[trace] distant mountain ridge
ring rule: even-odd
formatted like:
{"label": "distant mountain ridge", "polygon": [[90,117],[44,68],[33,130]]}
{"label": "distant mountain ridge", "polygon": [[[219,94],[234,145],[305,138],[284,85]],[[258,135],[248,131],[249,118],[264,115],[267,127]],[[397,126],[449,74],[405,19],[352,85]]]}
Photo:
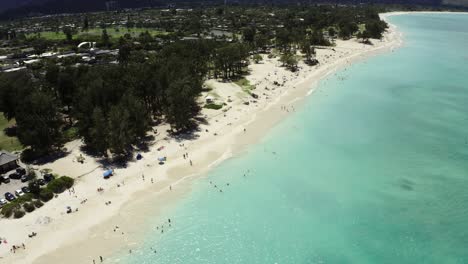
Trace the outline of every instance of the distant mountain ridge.
{"label": "distant mountain ridge", "polygon": [[447,5],[451,5],[458,6],[468,7],[468,0],[443,0],[443,4]]}
{"label": "distant mountain ridge", "polygon": [[[114,2],[119,8],[163,7],[173,4],[177,6],[184,6],[208,4],[222,4],[225,0],[0,0],[0,12],[2,18],[15,17],[43,14],[70,13],[88,12],[95,11],[101,11],[106,10],[106,3]],[[350,4],[367,3],[393,4],[422,5],[438,6],[442,4],[468,6],[468,0],[227,0],[228,3],[253,4],[257,3],[264,4],[310,3],[346,3]]]}
{"label": "distant mountain ridge", "polygon": [[1,0],[0,3],[0,12],[11,9],[20,7],[30,3],[30,2],[34,0]]}

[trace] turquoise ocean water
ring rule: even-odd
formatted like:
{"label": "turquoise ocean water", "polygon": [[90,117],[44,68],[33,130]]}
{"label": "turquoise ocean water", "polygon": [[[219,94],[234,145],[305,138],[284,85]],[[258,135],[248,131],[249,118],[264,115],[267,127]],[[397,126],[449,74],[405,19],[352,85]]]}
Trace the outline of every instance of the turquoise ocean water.
{"label": "turquoise ocean water", "polygon": [[[417,15],[391,16],[391,20],[404,34],[405,46],[395,51],[370,58],[322,81],[318,91],[307,99],[304,105],[270,132],[260,143],[253,146],[243,155],[224,162],[206,177],[197,181],[193,190],[168,212],[171,217],[171,229],[166,226],[164,234],[152,228],[140,249],[122,257],[121,262],[130,264],[159,263],[233,263],[412,263],[468,263],[468,15]],[[155,226],[162,222],[155,219]]]}

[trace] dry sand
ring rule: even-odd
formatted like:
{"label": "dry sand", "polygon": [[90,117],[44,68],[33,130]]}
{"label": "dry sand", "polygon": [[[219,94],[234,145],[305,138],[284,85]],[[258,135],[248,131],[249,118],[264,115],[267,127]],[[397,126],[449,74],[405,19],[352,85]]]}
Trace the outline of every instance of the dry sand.
{"label": "dry sand", "polygon": [[[293,111],[293,107],[301,103],[302,99],[311,94],[319,80],[341,68],[347,67],[353,62],[380,52],[392,50],[402,44],[401,36],[392,25],[382,40],[374,40],[372,46],[360,44],[354,39],[346,41],[337,40],[336,47],[317,49],[317,58],[321,64],[312,67],[299,63],[300,70],[293,73],[280,66],[277,58],[269,59],[265,56],[263,63],[250,65],[251,74],[246,78],[257,88],[253,91],[261,97],[257,100],[247,95],[238,85],[211,80],[207,81],[207,86],[215,88],[209,94],[219,102],[226,102],[228,111],[203,109],[202,113],[208,122],[200,125],[200,131],[184,138],[174,139],[165,133],[169,126],[165,125],[154,128],[155,140],[146,152],[142,152],[143,160],[130,162],[126,168],[114,168],[115,174],[110,180],[104,180],[102,176],[104,168],[102,163],[80,151],[81,142],[77,141],[65,145],[70,154],[63,158],[38,168],[48,168],[59,174],[74,177],[76,181],[73,194],[67,191],[47,203],[42,207],[20,219],[1,219],[0,237],[6,238],[8,244],[0,244],[0,263],[93,263],[94,258],[99,263],[99,256],[103,256],[109,262],[116,252],[127,252],[131,250],[137,250],[145,231],[153,227],[155,219],[166,219],[171,216],[162,215],[163,210],[190,192],[192,182],[221,161],[238,154],[257,141],[272,127]],[[10,252],[11,245],[21,245],[23,242],[27,249],[18,249],[15,254]],[[168,161],[163,165],[158,165],[157,157],[167,157]],[[81,155],[86,158],[83,165],[75,160]],[[66,214],[66,206],[70,206],[77,212]],[[38,234],[33,238],[27,238],[32,231]],[[104,188],[103,193],[96,190],[100,187]],[[182,156],[188,152],[188,159]],[[249,100],[249,105],[243,104]],[[275,81],[281,85],[274,85]]]}

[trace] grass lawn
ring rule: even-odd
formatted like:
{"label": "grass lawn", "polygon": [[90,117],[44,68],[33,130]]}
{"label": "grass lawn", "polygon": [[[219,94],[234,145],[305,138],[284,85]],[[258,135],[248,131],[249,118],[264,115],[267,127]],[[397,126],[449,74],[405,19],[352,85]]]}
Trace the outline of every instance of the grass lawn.
{"label": "grass lawn", "polygon": [[0,113],[0,150],[14,151],[23,149],[23,147],[16,137],[10,137],[6,135],[5,136],[4,129],[14,124],[14,120],[10,121],[6,120],[3,115],[4,114]]}
{"label": "grass lawn", "polygon": [[[125,27],[117,27],[115,28],[106,28],[107,32],[112,39],[117,39],[123,36],[128,33],[133,37],[137,37],[142,33],[148,31],[152,36],[163,35],[167,34],[167,32],[160,31],[155,29],[147,28],[131,28],[129,29]],[[61,31],[57,32],[48,31],[44,31],[44,32],[28,34],[27,37],[30,38],[39,35],[43,38],[50,40],[65,40],[66,38],[65,34]],[[93,28],[85,32],[78,32],[78,34],[73,35],[74,38],[78,37],[84,40],[87,38],[92,38],[94,39],[101,36],[103,29],[99,28]]]}
{"label": "grass lawn", "polygon": [[252,86],[249,81],[245,78],[241,78],[237,80],[234,83],[241,87],[243,91],[249,94],[250,94],[250,92],[256,88],[253,84]]}

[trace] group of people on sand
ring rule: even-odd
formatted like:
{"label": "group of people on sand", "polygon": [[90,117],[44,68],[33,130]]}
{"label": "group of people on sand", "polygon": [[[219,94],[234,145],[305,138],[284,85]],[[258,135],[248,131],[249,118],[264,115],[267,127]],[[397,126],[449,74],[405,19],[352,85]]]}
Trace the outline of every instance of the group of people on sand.
{"label": "group of people on sand", "polygon": [[192,165],[193,167],[193,163],[191,159],[190,160],[189,158],[189,154],[188,153],[184,153],[183,156],[184,159],[189,159],[189,162],[191,167]]}
{"label": "group of people on sand", "polygon": [[[20,245],[12,245],[11,249],[10,247],[10,252],[15,253],[16,253],[17,250],[21,249],[25,250],[26,248],[25,244],[23,243]],[[6,239],[7,238],[0,238],[0,245],[3,244],[8,244],[8,243]]]}
{"label": "group of people on sand", "polygon": [[22,248],[24,251],[26,248],[26,247],[24,243],[23,242],[21,246],[15,245],[14,244],[10,250],[12,253],[16,253],[17,250]]}

